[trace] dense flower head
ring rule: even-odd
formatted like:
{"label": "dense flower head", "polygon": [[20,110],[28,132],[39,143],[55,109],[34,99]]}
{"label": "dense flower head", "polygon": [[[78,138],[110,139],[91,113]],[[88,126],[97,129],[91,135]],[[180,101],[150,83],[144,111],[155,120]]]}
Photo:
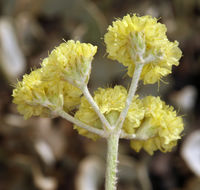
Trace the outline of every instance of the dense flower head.
{"label": "dense flower head", "polygon": [[[91,69],[91,62],[93,57],[97,50],[97,47],[90,44],[82,43],[77,41],[70,40],[66,42],[61,44],[51,52],[50,56],[44,59],[41,65],[41,68],[33,71],[28,75],[24,75],[22,81],[17,83],[16,89],[14,89],[13,94],[14,98],[13,102],[17,104],[19,112],[24,115],[26,119],[32,116],[32,115],[37,116],[48,116],[52,114],[52,110],[62,107],[67,112],[75,108],[80,102],[80,98],[82,94],[81,90],[80,90],[72,84],[78,84],[75,82],[81,82],[87,83]],[[50,107],[51,111],[48,109]]]}
{"label": "dense flower head", "polygon": [[171,151],[174,146],[176,145],[177,141],[177,140],[181,138],[181,133],[183,130],[183,122],[181,117],[177,116],[177,114],[173,107],[171,106],[166,105],[163,101],[161,101],[159,97],[148,96],[143,99],[143,103],[145,110],[145,116],[141,125],[136,132],[137,137],[144,139],[145,140],[132,140],[131,143],[131,147],[138,152],[139,151],[143,148],[146,151],[150,154],[154,154],[152,153],[157,150],[161,150],[162,152],[166,152]]}
{"label": "dense flower head", "polygon": [[[104,115],[112,126],[113,125],[115,124],[119,116],[120,112],[124,109],[127,96],[127,91],[124,87],[120,86],[116,86],[113,88],[105,88],[107,89],[99,88],[94,94],[94,99],[97,104],[98,105],[100,110]],[[135,95],[132,102],[128,113],[124,123],[123,128],[126,132],[133,133],[137,127],[139,127],[140,123],[144,116],[144,111],[141,100],[136,96]],[[76,112],[75,117],[83,122],[92,126],[99,129],[102,129],[102,125],[100,120],[95,112],[88,102],[85,97],[82,97],[81,102],[80,109]],[[76,126],[75,127],[81,135],[83,135],[94,140],[98,138],[98,136],[89,132],[86,130]]]}
{"label": "dense flower head", "polygon": [[45,68],[46,72],[46,78],[60,78],[65,79],[70,82],[74,84],[85,82],[87,83],[88,81],[91,70],[91,64],[93,57],[95,54],[97,50],[97,46],[94,46],[88,43],[81,43],[78,41],[69,40],[69,41],[62,43],[57,47],[50,53],[49,57],[43,60],[42,67]]}
{"label": "dense flower head", "polygon": [[65,81],[57,80],[49,80],[47,81],[43,79],[43,68],[32,71],[29,75],[27,74],[23,76],[23,80],[18,82],[13,92],[13,97],[14,97],[13,101],[17,106],[19,112],[24,115],[25,120],[26,119],[32,116],[50,116],[54,113],[51,112],[61,107],[66,111],[69,111],[75,108],[80,102],[81,91],[77,88]]}
{"label": "dense flower head", "polygon": [[152,84],[160,80],[162,76],[168,75],[171,71],[173,65],[178,65],[182,54],[180,49],[178,47],[178,41],[171,42],[167,39],[166,32],[167,30],[164,24],[158,23],[156,18],[152,18],[151,16],[143,16],[139,17],[135,15],[131,16],[128,14],[121,19],[117,19],[112,25],[108,27],[108,32],[106,33],[104,38],[106,45],[108,56],[111,59],[116,60],[128,67],[128,74],[131,78],[135,69],[135,65],[144,62],[146,63],[139,78],[143,80],[144,84]]}

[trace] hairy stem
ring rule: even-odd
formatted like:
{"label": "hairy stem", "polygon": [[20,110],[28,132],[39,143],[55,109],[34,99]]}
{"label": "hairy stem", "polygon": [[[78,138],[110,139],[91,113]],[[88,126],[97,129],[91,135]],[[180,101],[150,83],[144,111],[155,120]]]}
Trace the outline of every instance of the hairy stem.
{"label": "hairy stem", "polygon": [[117,169],[118,155],[118,151],[119,137],[119,133],[115,133],[114,131],[107,139],[107,158],[106,171],[105,186],[105,190],[116,190],[117,176],[116,178],[117,173]]}
{"label": "hairy stem", "polygon": [[125,107],[122,111],[116,123],[115,128],[111,133],[111,134],[107,139],[108,144],[107,159],[106,177],[105,188],[107,190],[116,190],[116,186],[117,180],[116,176],[117,174],[117,162],[118,150],[119,138],[122,137],[130,138],[131,139],[136,138],[136,136],[134,135],[130,135],[123,133],[123,131],[121,129],[122,127],[127,114],[131,103],[136,91],[138,83],[144,64],[142,63],[140,64],[136,64],[135,70],[133,76],[131,84],[126,101]]}
{"label": "hairy stem", "polygon": [[122,130],[121,129],[120,138],[125,139],[136,139],[136,134],[130,134],[126,133]]}
{"label": "hairy stem", "polygon": [[99,129],[97,129],[82,122],[77,119],[74,118],[74,117],[62,110],[60,110],[56,112],[58,115],[67,120],[84,129],[88,130],[88,131],[96,134],[100,136],[105,138],[107,137],[104,131]]}
{"label": "hairy stem", "polygon": [[99,107],[98,106],[91,95],[87,87],[88,86],[84,86],[82,89],[84,95],[93,108],[96,113],[99,117],[102,123],[103,127],[104,130],[106,131],[111,129],[111,127],[109,123],[105,117],[100,111]]}
{"label": "hairy stem", "polygon": [[126,101],[125,107],[122,111],[120,115],[118,120],[117,121],[116,126],[118,126],[120,130],[122,128],[123,124],[129,109],[131,103],[136,91],[140,76],[140,75],[142,71],[142,67],[143,69],[144,64],[141,63],[139,64],[140,63],[136,64],[134,73],[132,79],[131,85],[129,89],[128,95]]}

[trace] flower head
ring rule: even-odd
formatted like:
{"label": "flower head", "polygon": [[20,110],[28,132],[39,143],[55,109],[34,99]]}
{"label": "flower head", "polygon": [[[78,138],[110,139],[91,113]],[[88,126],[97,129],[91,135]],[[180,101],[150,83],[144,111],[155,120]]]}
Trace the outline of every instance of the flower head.
{"label": "flower head", "polygon": [[154,83],[170,73],[173,65],[179,65],[179,60],[182,54],[180,49],[178,47],[178,41],[171,42],[167,39],[166,32],[167,30],[164,24],[158,23],[156,18],[152,18],[151,16],[145,16],[139,17],[135,15],[132,16],[128,15],[120,19],[116,20],[112,25],[108,27],[108,31],[105,35],[104,39],[106,44],[108,56],[111,59],[116,60],[128,67],[128,76],[132,77],[135,68],[135,64],[146,63],[142,71],[140,79],[142,79],[145,84]]}
{"label": "flower head", "polygon": [[147,96],[147,97],[143,99],[143,102],[145,110],[145,116],[143,122],[142,122],[140,127],[138,128],[136,132],[136,136],[145,140],[132,140],[131,143],[131,147],[138,152],[142,148],[144,148],[149,154],[153,154],[153,152],[157,150],[161,150],[163,152],[171,151],[172,148],[176,145],[177,141],[177,140],[181,138],[181,133],[183,130],[183,122],[181,117],[177,116],[176,111],[174,111],[174,108],[167,105],[162,101],[161,101],[159,97]]}
{"label": "flower head", "polygon": [[75,108],[80,102],[81,91],[67,82],[55,79],[50,81],[43,80],[43,69],[38,69],[33,71],[28,75],[27,74],[23,76],[23,80],[17,83],[16,87],[13,91],[13,97],[14,97],[13,101],[17,106],[19,112],[24,115],[24,118],[27,119],[32,116],[51,116],[53,111],[57,109],[62,107],[65,111],[69,111]]}
{"label": "flower head", "polygon": [[[100,110],[104,115],[111,125],[115,124],[118,118],[120,113],[124,108],[127,95],[127,91],[124,87],[120,86],[116,86],[113,88],[106,88],[108,89],[99,88],[94,94],[94,99],[98,106]],[[133,100],[126,118],[123,127],[124,130],[129,133],[134,133],[135,129],[139,126],[144,116],[144,110],[143,105],[140,99],[139,100],[137,95],[133,99]],[[95,112],[88,102],[84,96],[81,100],[81,104],[79,110],[76,112],[75,117],[83,122],[92,126],[99,129],[102,129],[102,125],[100,120]],[[75,126],[75,127],[81,135],[83,135],[94,140],[98,138],[98,136],[89,132],[86,130]]]}
{"label": "flower head", "polygon": [[48,58],[44,59],[42,65],[43,68],[45,68],[46,78],[58,78],[58,77],[66,80],[73,84],[78,85],[78,86],[83,84],[81,83],[87,83],[88,81],[91,70],[91,64],[93,57],[97,51],[97,47],[90,44],[82,43],[78,41],[76,41],[70,40],[66,42],[61,44],[56,48],[52,51]]}

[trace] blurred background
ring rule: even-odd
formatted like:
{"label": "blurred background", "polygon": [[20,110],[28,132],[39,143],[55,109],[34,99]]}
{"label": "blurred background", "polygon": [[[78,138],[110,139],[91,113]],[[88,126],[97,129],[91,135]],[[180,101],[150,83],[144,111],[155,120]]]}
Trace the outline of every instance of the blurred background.
{"label": "blurred background", "polygon": [[21,80],[24,73],[29,73],[31,69],[39,67],[42,59],[56,46],[65,40],[73,39],[91,43],[98,46],[98,52],[94,59],[91,77],[89,84],[91,92],[100,87],[113,86],[117,84],[128,86],[130,81],[123,66],[116,62],[107,59],[103,39],[107,27],[114,19],[122,17],[128,13],[136,13],[142,15],[149,14],[156,17],[167,26],[168,30],[167,34],[170,40],[176,40],[180,42],[180,47],[183,52],[183,56],[178,67],[174,68],[173,74],[163,79],[159,88],[158,84],[144,86],[140,84],[137,92],[143,96],[151,94],[158,95],[169,104],[173,105],[184,118],[185,128],[182,140],[178,141],[178,146],[170,153],[164,154],[158,151],[152,157],[143,151],[136,153],[130,148],[128,139],[120,142],[118,185],[118,190],[200,190],[200,184],[200,65],[200,0],[95,0],[0,0],[0,124],[0,190],[104,190],[104,173],[106,153],[106,145],[105,140],[91,141],[77,134],[70,123],[60,118],[52,119],[34,117],[26,121],[18,113],[11,97],[13,86],[17,80]]}

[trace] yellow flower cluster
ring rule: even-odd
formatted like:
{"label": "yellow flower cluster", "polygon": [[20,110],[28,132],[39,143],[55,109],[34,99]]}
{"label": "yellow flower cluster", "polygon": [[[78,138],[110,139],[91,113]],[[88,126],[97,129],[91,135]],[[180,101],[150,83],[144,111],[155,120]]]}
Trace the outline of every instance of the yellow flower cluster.
{"label": "yellow flower cluster", "polygon": [[[80,98],[82,93],[79,89],[68,82],[68,78],[79,81],[80,80],[86,80],[80,82],[86,82],[89,77],[91,66],[91,62],[95,53],[96,53],[97,47],[90,44],[80,43],[79,41],[75,42],[72,40],[69,41],[60,45],[60,46],[53,50],[49,57],[43,60],[41,68],[33,71],[28,75],[24,75],[23,80],[17,84],[13,92],[13,102],[18,105],[18,109],[21,114],[23,114],[26,119],[33,115],[38,116],[47,116],[53,113],[51,111],[61,107],[66,111],[69,111],[75,108],[80,102]],[[75,81],[69,81],[73,83]]]}
{"label": "yellow flower cluster", "polygon": [[143,99],[143,103],[145,110],[145,115],[143,121],[140,126],[136,132],[137,137],[145,139],[143,140],[132,140],[131,143],[131,147],[138,152],[139,151],[143,148],[150,154],[152,155],[154,151],[159,150],[163,152],[167,152],[172,150],[171,149],[176,145],[178,139],[182,138],[181,137],[180,135],[183,130],[183,123],[182,118],[177,116],[176,111],[174,111],[174,108],[167,105],[162,101],[161,101],[159,97],[148,96]]}
{"label": "yellow flower cluster", "polygon": [[42,66],[42,67],[46,69],[47,74],[46,78],[59,78],[64,79],[76,85],[82,85],[79,83],[87,83],[88,81],[91,70],[91,63],[95,54],[97,50],[97,46],[94,46],[90,44],[82,43],[78,41],[77,41],[70,40],[65,43],[60,44],[59,46],[52,51],[48,58],[43,61]]}
{"label": "yellow flower cluster", "polygon": [[[85,97],[81,97],[82,93],[80,89],[87,84],[91,70],[91,63],[98,48],[90,44],[82,43],[78,41],[69,40],[69,41],[61,44],[52,51],[49,56],[42,61],[41,68],[33,71],[28,75],[24,75],[22,81],[18,82],[13,92],[13,101],[17,106],[18,110],[26,119],[32,116],[56,116],[56,112],[60,109],[68,112],[80,105],[79,110],[75,113],[75,118],[97,129],[103,129],[101,121],[89,102]],[[154,83],[170,73],[173,65],[178,65],[182,53],[178,47],[178,42],[170,42],[167,38],[165,25],[158,23],[156,18],[149,16],[144,16],[140,17],[127,15],[121,20],[114,21],[112,26],[109,26],[108,31],[105,35],[105,42],[107,47],[108,57],[119,62],[128,67],[128,75],[132,77],[136,64],[144,64],[140,77],[145,84]],[[150,154],[157,150],[164,152],[171,151],[172,147],[176,145],[177,140],[181,138],[180,134],[183,130],[183,122],[181,117],[178,117],[176,111],[171,107],[167,105],[157,97],[148,96],[142,100],[136,94],[132,101],[122,127],[123,131],[128,134],[135,134],[138,140],[131,140],[131,147],[138,152],[143,148]],[[126,89],[120,85],[113,88],[99,88],[94,94],[94,100],[99,107],[99,111],[103,114],[110,124],[120,130],[118,126],[115,126],[120,114],[125,107],[125,103],[128,95]],[[90,132],[87,130],[74,125],[80,134],[89,138],[96,140],[99,136]]]}
{"label": "yellow flower cluster", "polygon": [[166,32],[166,28],[164,24],[158,23],[156,18],[152,18],[151,16],[145,16],[139,17],[135,15],[132,16],[128,15],[124,16],[122,20],[118,19],[112,25],[108,27],[108,32],[106,33],[104,38],[106,45],[108,56],[111,59],[116,60],[128,67],[128,76],[132,77],[135,68],[135,64],[139,64],[146,60],[146,63],[139,78],[143,80],[144,84],[152,84],[161,79],[162,76],[168,75],[171,71],[173,65],[178,65],[182,54],[180,49],[178,47],[178,41],[171,42],[167,39]]}
{"label": "yellow flower cluster", "polygon": [[27,74],[23,76],[23,80],[17,83],[16,87],[13,92],[13,97],[14,97],[13,101],[17,106],[19,112],[24,115],[24,118],[27,119],[32,116],[50,116],[53,114],[52,111],[62,107],[65,111],[69,111],[75,108],[80,102],[81,91],[67,82],[59,80],[51,80],[47,81],[42,78],[46,74],[43,72],[43,68],[32,71],[28,76]]}
{"label": "yellow flower cluster", "polygon": [[[115,124],[118,118],[120,113],[123,109],[125,107],[125,103],[127,96],[127,91],[124,87],[120,86],[116,86],[113,88],[106,88],[108,89],[99,88],[94,94],[94,99],[97,104],[98,105],[100,110],[104,115],[112,126]],[[140,99],[138,99],[138,96],[135,96],[132,102],[128,113],[124,123],[123,128],[126,131],[130,133],[134,133],[136,128],[140,126],[141,121],[144,116],[144,109],[142,103]],[[75,117],[81,121],[94,127],[100,129],[102,129],[102,125],[100,120],[93,109],[88,102],[85,97],[82,97],[81,102],[80,109],[76,112]],[[92,139],[95,140],[99,137],[98,136],[92,133],[88,132],[88,131],[77,126],[75,126],[75,130],[76,128],[80,134]]]}
{"label": "yellow flower cluster", "polygon": [[[131,147],[138,152],[143,148],[150,154],[159,149],[163,152],[171,151],[171,149],[177,144],[177,140],[181,138],[180,134],[183,130],[183,123],[182,118],[177,116],[176,111],[171,107],[167,105],[158,97],[148,96],[142,100],[138,99],[138,96],[135,96],[132,102],[124,123],[123,125],[123,129],[126,133],[131,134],[136,134],[137,138],[145,140],[131,140]],[[94,99],[101,111],[104,115],[111,125],[115,125],[116,122],[121,112],[125,106],[125,102],[127,97],[127,92],[125,88],[121,86],[115,86],[114,88],[110,88],[104,89],[100,88],[95,92]],[[75,117],[81,121],[95,128],[102,129],[102,125],[100,120],[95,112],[88,102],[85,97],[82,97],[80,107],[78,111],[76,112]],[[95,140],[98,138],[98,135],[92,133],[75,125],[74,128],[78,130],[79,134]]]}

